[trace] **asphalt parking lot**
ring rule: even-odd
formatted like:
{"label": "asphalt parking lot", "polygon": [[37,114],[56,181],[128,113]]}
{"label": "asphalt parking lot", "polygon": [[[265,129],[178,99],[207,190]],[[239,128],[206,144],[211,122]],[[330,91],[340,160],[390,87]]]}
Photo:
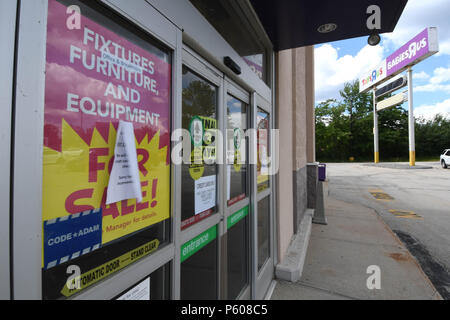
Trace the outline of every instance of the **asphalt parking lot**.
{"label": "asphalt parking lot", "polygon": [[450,299],[450,169],[442,169],[438,162],[417,162],[418,169],[410,170],[407,163],[385,164],[381,166],[374,166],[369,163],[335,163],[327,164],[327,176],[330,194],[337,199],[362,205],[375,210],[378,214],[407,247],[444,299]]}

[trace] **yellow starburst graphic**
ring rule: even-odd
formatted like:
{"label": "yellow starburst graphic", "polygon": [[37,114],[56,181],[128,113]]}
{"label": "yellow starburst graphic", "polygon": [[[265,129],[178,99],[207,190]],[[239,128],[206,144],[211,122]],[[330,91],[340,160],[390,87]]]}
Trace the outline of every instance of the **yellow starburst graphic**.
{"label": "yellow starburst graphic", "polygon": [[114,143],[116,139],[116,130],[110,123],[108,142],[105,141],[98,131],[94,129],[90,145],[86,144],[64,119],[62,125],[62,146],[61,153],[45,146],[43,153],[43,221],[49,220],[89,210],[102,208],[103,212],[102,225],[102,244],[106,243],[164,220],[170,217],[170,165],[166,163],[168,147],[159,148],[160,132],[156,133],[150,141],[147,135],[140,144],[136,141],[138,160],[143,197],[142,203],[137,203],[134,199],[115,203],[110,205],[105,205],[107,188],[114,155]]}

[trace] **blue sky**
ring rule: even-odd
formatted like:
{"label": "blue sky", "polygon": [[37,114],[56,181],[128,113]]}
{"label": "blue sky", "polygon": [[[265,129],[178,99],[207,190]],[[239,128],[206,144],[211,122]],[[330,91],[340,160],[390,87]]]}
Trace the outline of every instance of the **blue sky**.
{"label": "blue sky", "polygon": [[[339,90],[343,88],[344,84],[358,78],[361,73],[370,69],[420,32],[427,27],[437,27],[438,31],[440,53],[432,56],[413,67],[414,107],[415,116],[431,119],[437,112],[450,117],[450,0],[409,0],[397,25],[393,32],[381,35],[381,43],[374,47],[367,46],[367,37],[357,38],[317,45],[315,51],[316,103],[332,98],[339,99]],[[408,108],[407,101],[402,107]]]}

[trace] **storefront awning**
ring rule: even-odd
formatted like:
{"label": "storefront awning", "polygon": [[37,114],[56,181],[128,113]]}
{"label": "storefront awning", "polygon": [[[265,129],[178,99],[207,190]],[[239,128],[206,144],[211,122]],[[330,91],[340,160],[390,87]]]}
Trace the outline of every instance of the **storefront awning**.
{"label": "storefront awning", "polygon": [[[370,35],[373,31],[367,28],[367,19],[372,15],[367,13],[368,6],[377,5],[380,9],[380,29],[375,31],[380,34],[393,31],[408,0],[281,0],[250,0],[267,34],[271,40],[276,51],[357,37]],[[318,31],[319,27],[328,25],[336,26],[334,31],[323,33]]]}

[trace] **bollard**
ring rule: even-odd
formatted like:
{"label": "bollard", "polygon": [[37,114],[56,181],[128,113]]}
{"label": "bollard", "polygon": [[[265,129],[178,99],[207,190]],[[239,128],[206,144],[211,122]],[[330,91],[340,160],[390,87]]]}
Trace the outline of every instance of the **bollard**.
{"label": "bollard", "polygon": [[[314,210],[314,215],[312,221],[313,223],[326,225],[327,221],[325,215],[324,195],[323,186],[324,181],[320,181],[319,176],[319,163],[315,162],[316,163],[307,163],[307,207]],[[326,172],[320,172],[324,174]]]}
{"label": "bollard", "polygon": [[312,222],[316,224],[328,225],[327,224],[327,220],[325,216],[324,194],[323,186],[324,182],[322,181],[318,181],[317,190],[316,202],[316,206]]}

